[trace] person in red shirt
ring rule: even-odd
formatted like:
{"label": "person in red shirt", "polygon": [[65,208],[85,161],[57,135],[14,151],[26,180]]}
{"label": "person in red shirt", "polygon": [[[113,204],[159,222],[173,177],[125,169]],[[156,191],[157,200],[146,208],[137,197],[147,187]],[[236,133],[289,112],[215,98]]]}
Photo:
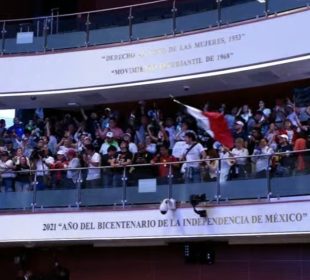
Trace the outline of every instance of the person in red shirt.
{"label": "person in red shirt", "polygon": [[[170,164],[167,163],[169,163],[178,161],[174,156],[170,155],[168,145],[161,145],[159,149],[159,154],[156,155],[151,161],[152,164],[159,163],[163,163],[159,165],[158,166],[158,184],[168,184],[169,180]],[[172,174],[173,172],[173,168],[176,165],[172,165]]]}

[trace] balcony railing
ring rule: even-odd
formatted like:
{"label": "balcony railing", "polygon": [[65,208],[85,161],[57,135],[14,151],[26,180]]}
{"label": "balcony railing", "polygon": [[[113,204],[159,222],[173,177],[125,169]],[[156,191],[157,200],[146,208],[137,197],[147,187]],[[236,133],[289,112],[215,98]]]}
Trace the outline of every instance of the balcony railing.
{"label": "balcony railing", "polygon": [[[167,198],[173,198],[182,203],[188,202],[191,195],[196,194],[206,194],[207,199],[214,204],[228,203],[235,200],[245,200],[249,203],[263,201],[267,202],[275,198],[310,195],[309,179],[310,175],[310,150],[267,154],[256,153],[256,155],[245,157],[232,157],[228,155],[217,158],[210,158],[198,161],[184,162],[169,162],[110,167],[67,169],[25,170],[21,172],[15,172],[11,170],[1,170],[1,178],[0,209],[4,211],[20,210],[35,211],[53,208],[67,208],[76,209],[92,207],[113,206],[123,208],[139,205],[156,204]],[[156,177],[156,173],[162,175]]]}
{"label": "balcony railing", "polygon": [[1,55],[19,53],[30,53],[45,52],[64,49],[82,48],[99,45],[137,41],[137,40],[177,34],[205,28],[219,28],[228,24],[252,19],[263,18],[279,13],[309,6],[310,0],[227,0],[160,0],[152,2],[116,8],[62,15],[58,9],[53,9],[50,16],[34,18],[7,20],[0,21],[1,34],[0,39],[0,51]]}

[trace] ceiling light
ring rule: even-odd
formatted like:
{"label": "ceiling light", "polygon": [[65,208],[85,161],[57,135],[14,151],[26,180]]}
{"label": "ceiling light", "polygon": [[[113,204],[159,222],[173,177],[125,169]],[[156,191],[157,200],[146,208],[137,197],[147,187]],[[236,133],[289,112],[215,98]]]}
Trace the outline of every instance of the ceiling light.
{"label": "ceiling light", "polygon": [[68,101],[67,106],[74,107],[80,106],[81,105],[75,102],[69,102]]}

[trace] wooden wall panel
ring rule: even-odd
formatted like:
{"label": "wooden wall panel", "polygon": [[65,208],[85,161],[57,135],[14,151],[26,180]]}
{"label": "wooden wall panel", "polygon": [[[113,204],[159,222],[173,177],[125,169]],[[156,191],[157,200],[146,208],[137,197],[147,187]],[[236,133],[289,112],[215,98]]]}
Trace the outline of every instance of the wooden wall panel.
{"label": "wooden wall panel", "polygon": [[[115,280],[123,279],[130,280],[161,280],[165,279],[192,280],[229,280],[233,279],[244,280],[258,280],[262,279],[283,280],[291,280],[295,279],[304,280],[310,279],[310,262],[309,257],[310,245],[264,245],[230,246],[226,244],[215,245],[216,259],[214,265],[196,264],[185,264],[183,254],[183,245],[178,245],[162,247],[132,248],[97,248],[81,246],[29,249],[25,250],[29,257],[28,262],[29,266],[38,274],[50,271],[55,257],[71,271],[71,280],[83,280],[87,279],[98,280],[104,279]],[[21,249],[1,248],[0,253],[0,271],[1,279],[10,280],[15,278],[17,267],[13,262],[14,256],[20,253]]]}

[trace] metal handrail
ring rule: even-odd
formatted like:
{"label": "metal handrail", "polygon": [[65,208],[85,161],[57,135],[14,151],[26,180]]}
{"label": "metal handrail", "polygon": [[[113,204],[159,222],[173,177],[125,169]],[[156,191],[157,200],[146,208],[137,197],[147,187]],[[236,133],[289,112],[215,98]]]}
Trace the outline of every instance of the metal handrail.
{"label": "metal handrail", "polygon": [[134,7],[146,6],[155,4],[160,3],[167,2],[171,2],[171,0],[158,0],[154,1],[145,3],[140,3],[129,5],[111,8],[102,9],[96,10],[92,10],[83,12],[73,13],[64,14],[56,15],[52,15],[36,17],[26,18],[16,19],[0,20],[0,23],[5,22],[10,22],[29,21],[38,20],[47,18],[58,17],[67,17],[74,16],[91,14],[104,12],[117,10],[133,8]]}
{"label": "metal handrail", "polygon": [[[124,209],[128,203],[127,188],[127,176],[130,168],[135,167],[156,166],[165,165],[169,168],[169,172],[167,176],[168,181],[167,182],[168,186],[167,191],[167,197],[172,198],[174,195],[175,190],[173,187],[173,178],[174,174],[173,169],[173,165],[177,164],[179,165],[183,163],[191,163],[204,162],[218,160],[216,186],[216,193],[213,199],[219,205],[223,199],[221,190],[222,184],[220,178],[221,168],[220,164],[221,160],[225,160],[243,158],[251,158],[264,157],[268,158],[269,167],[273,156],[279,156],[283,155],[285,156],[305,153],[310,151],[310,149],[304,149],[304,150],[284,152],[278,152],[269,154],[265,154],[244,156],[228,157],[222,158],[218,157],[192,161],[180,161],[168,162],[145,164],[133,164],[125,166],[120,165],[117,169],[121,170],[122,190],[122,195],[121,200],[117,201]],[[108,166],[100,167],[89,167],[57,169],[49,169],[37,170],[31,169],[20,171],[15,171],[17,173],[22,173],[24,174],[29,172],[29,175],[33,175],[31,180],[29,176],[29,182],[31,181],[33,185],[33,196],[31,205],[29,207],[35,212],[37,208],[44,207],[37,204],[37,176],[47,176],[51,175],[55,172],[73,170],[79,172],[78,179],[75,183],[75,187],[76,197],[74,202],[77,209],[82,206],[81,193],[82,188],[81,184],[82,174],[82,170],[95,169],[112,169],[116,167]],[[271,177],[268,169],[267,171],[266,182],[266,197],[269,201],[273,195],[270,183]],[[1,169],[0,172],[8,172],[12,173],[14,171]],[[42,175],[38,175],[38,172],[42,172]]]}
{"label": "metal handrail", "polygon": [[[143,167],[149,166],[172,165],[178,165],[186,163],[203,163],[218,160],[218,161],[227,160],[235,160],[239,158],[245,159],[246,158],[253,158],[266,157],[279,156],[283,155],[285,156],[295,154],[300,154],[308,152],[310,152],[310,149],[305,149],[303,150],[283,152],[275,152],[271,154],[250,155],[246,156],[235,156],[222,158],[220,157],[214,158],[210,158],[188,161],[179,161],[160,163],[134,164],[123,165],[115,166],[109,166],[87,167],[71,168],[53,169],[49,169],[44,171],[45,172],[50,171],[48,172],[59,171],[69,171],[67,170],[73,171],[93,169],[111,169],[120,168]],[[34,169],[30,169],[26,171],[34,174],[34,173],[38,172],[43,172],[43,171]],[[15,173],[25,173],[25,171],[11,171],[10,169],[10,172]],[[0,174],[3,169],[0,168]]]}
{"label": "metal handrail", "polygon": [[[53,11],[59,9],[57,8],[52,9],[52,13],[49,15],[37,17],[14,19],[4,19],[0,20],[2,24],[0,54],[2,56],[6,54],[17,53],[28,53],[54,51],[53,47],[49,48],[49,43],[48,36],[60,33],[59,32],[60,24],[59,19],[69,17],[76,16],[77,24],[75,27],[70,26],[70,31],[60,31],[69,33],[77,31],[85,32],[85,41],[78,44],[80,45],[65,47],[67,46],[56,47],[56,50],[60,49],[88,47],[93,44],[90,41],[90,27],[92,23],[89,16],[100,13],[129,9],[124,11],[128,13],[128,40],[124,41],[131,42],[139,39],[139,37],[135,37],[133,31],[135,23],[133,9],[137,7],[147,7],[153,5],[155,9],[159,3],[167,3],[171,9],[171,29],[167,32],[173,36],[175,36],[184,32],[178,29],[177,19],[178,3],[183,4],[177,0],[155,0],[155,1],[144,3],[140,3],[129,5],[111,8],[64,14],[54,13]],[[31,25],[33,25],[33,31],[37,38],[42,35],[44,41],[38,40],[37,44],[41,44],[40,50],[37,50],[35,45],[31,50],[23,51],[14,51],[14,46],[12,51],[6,49],[6,40],[12,38],[16,35],[12,30],[8,29],[9,35],[7,39],[6,36],[7,31],[6,27],[13,22],[17,24],[24,23]],[[221,5],[222,0],[212,0],[217,2],[217,10],[218,14],[217,19],[217,26],[214,28],[221,28],[223,24],[221,17],[222,6]],[[265,19],[274,16],[268,9],[268,4],[269,0],[265,0]],[[304,7],[296,7],[292,10],[295,12],[304,9],[309,9],[309,6]],[[93,26],[98,30],[102,27]],[[160,36],[167,36],[166,32]],[[123,43],[124,39],[122,39],[120,43]],[[84,28],[81,28],[81,23],[83,27],[84,22]],[[212,28],[210,25],[208,28]],[[98,43],[103,44],[104,42]]]}

